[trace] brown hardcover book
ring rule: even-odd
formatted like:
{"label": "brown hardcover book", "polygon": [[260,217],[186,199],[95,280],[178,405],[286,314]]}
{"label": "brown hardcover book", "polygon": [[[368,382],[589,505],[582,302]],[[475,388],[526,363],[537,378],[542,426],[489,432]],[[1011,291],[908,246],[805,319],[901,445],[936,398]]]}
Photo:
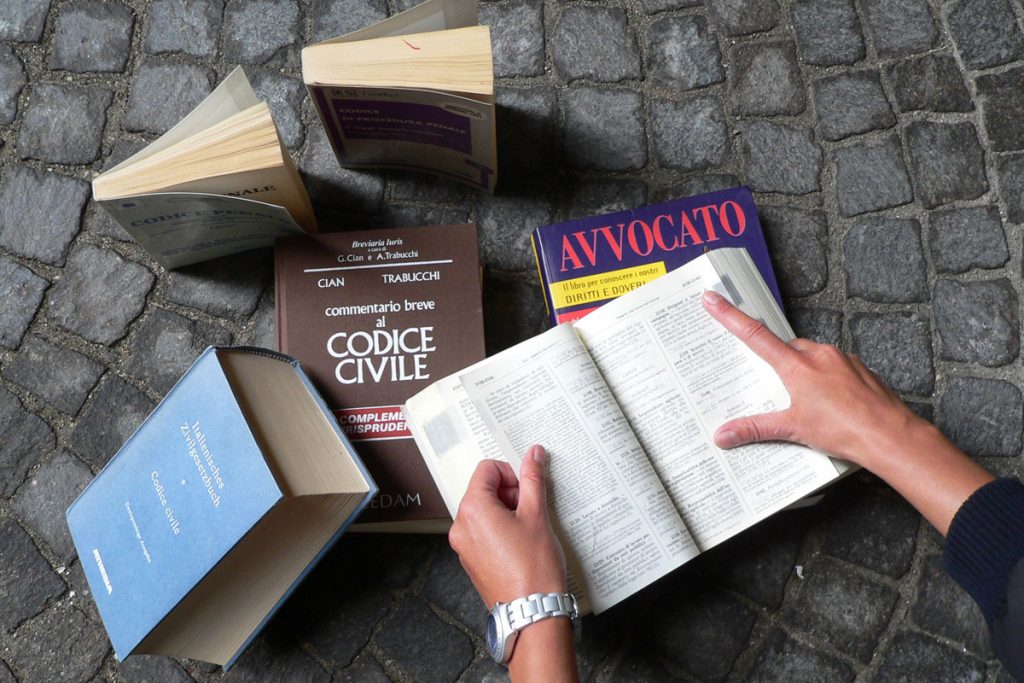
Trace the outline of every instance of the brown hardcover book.
{"label": "brown hardcover book", "polygon": [[477,233],[475,224],[347,232],[282,238],[275,243],[277,336],[279,350],[299,359],[379,485],[379,493],[354,529],[401,532],[443,532],[452,520],[410,433],[401,408],[405,401],[437,380],[481,360],[485,357]]}

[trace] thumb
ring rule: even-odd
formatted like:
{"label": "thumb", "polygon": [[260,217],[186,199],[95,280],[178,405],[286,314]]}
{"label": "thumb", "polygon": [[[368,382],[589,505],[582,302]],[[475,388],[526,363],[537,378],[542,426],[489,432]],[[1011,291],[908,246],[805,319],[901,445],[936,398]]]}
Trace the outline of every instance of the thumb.
{"label": "thumb", "polygon": [[522,460],[519,479],[519,491],[517,511],[517,516],[524,516],[531,517],[547,515],[546,492],[546,474],[545,469],[547,458],[547,454],[541,445],[532,445]]}
{"label": "thumb", "polygon": [[748,416],[731,420],[721,425],[714,434],[714,443],[720,448],[727,449],[751,443],[767,441],[791,441],[793,436],[786,419],[786,411]]}

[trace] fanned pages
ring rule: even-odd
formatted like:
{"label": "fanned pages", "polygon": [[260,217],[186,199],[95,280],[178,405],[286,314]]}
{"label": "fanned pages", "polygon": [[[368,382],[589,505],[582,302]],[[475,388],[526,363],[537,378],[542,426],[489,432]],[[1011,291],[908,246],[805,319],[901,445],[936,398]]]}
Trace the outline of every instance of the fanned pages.
{"label": "fanned pages", "polygon": [[95,200],[164,267],[173,268],[272,244],[275,237],[317,231],[311,203],[289,154],[281,140],[267,104],[258,100],[241,68],[237,68],[189,116],[141,152],[92,180]]}
{"label": "fanned pages", "polygon": [[489,28],[477,26],[476,0],[431,0],[370,27],[306,47],[302,52],[303,77],[339,161],[345,167],[386,167],[422,170],[453,178],[487,191],[493,191],[496,179],[495,117],[492,54]]}
{"label": "fanned pages", "polygon": [[600,613],[690,559],[838,478],[846,466],[806,447],[779,443],[757,444],[724,451],[713,445],[712,431],[725,420],[745,414],[785,409],[790,399],[775,371],[705,313],[700,301],[704,290],[715,289],[787,340],[794,335],[746,250],[728,248],[712,251],[607,304],[573,324],[564,324],[428,387],[407,402],[406,411],[411,430],[452,514],[456,511],[476,462],[498,454],[518,469],[521,455],[534,442],[550,451],[549,505],[569,560],[572,586],[586,608]]}

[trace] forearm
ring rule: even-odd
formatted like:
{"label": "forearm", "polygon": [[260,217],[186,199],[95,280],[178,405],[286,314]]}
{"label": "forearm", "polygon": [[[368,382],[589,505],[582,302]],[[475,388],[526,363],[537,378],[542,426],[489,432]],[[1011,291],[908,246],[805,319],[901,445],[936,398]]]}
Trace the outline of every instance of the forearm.
{"label": "forearm", "polygon": [[549,681],[556,683],[578,681],[572,622],[565,618],[551,618],[532,624],[519,633],[513,654],[508,664],[510,676],[513,682]]}
{"label": "forearm", "polygon": [[915,419],[907,424],[905,429],[893,430],[875,439],[869,439],[863,448],[867,452],[858,460],[865,467],[885,481],[908,501],[945,537],[955,514],[971,494],[995,478],[957,448],[936,428],[923,420]]}

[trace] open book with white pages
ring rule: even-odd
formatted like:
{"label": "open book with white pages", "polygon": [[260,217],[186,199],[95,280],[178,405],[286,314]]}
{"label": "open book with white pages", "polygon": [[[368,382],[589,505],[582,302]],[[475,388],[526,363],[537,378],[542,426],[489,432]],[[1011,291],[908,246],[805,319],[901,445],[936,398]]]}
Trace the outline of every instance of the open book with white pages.
{"label": "open book with white pages", "polygon": [[405,407],[411,430],[453,517],[477,463],[485,457],[509,461],[518,471],[521,455],[536,442],[549,452],[549,504],[555,528],[568,557],[570,584],[584,611],[603,611],[710,548],[840,477],[849,466],[803,446],[773,442],[722,450],[713,445],[713,431],[731,417],[786,409],[791,398],[773,369],[706,313],[700,300],[704,290],[716,290],[785,340],[795,337],[754,264],[744,249],[721,249],[710,252],[570,324],[563,324],[434,384],[410,399]]}

